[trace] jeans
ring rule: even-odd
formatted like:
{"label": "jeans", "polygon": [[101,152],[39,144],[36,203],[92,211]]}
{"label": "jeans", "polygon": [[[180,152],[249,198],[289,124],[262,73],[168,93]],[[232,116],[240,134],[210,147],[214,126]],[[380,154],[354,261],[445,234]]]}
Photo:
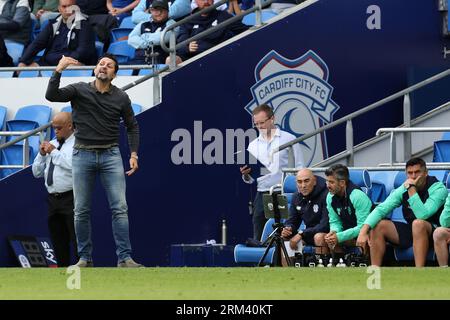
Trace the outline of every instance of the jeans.
{"label": "jeans", "polygon": [[92,261],[92,253],[91,224],[90,219],[92,196],[94,190],[97,173],[99,175],[102,184],[105,190],[110,208],[112,212],[112,224],[113,234],[116,245],[116,253],[120,262],[131,258],[131,247],[129,236],[128,209],[125,196],[126,191],[125,176],[121,155],[118,147],[114,147],[102,150],[73,149],[72,169],[74,198],[75,228],[78,246],[78,253],[81,260]]}

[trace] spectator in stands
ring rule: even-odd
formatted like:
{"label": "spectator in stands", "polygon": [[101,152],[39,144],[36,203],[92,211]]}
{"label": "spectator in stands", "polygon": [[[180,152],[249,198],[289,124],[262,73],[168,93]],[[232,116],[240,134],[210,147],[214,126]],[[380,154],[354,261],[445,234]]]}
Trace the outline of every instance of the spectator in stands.
{"label": "spectator in stands", "polygon": [[[174,20],[178,20],[190,14],[191,10],[191,0],[176,0],[169,4],[169,18]],[[151,15],[149,10],[152,0],[140,0],[139,4],[133,9],[132,14],[132,19],[133,23],[137,24],[141,22],[146,22],[151,20]]]}
{"label": "spectator in stands", "polygon": [[98,40],[104,44],[104,51],[107,50],[111,41],[111,30],[119,26],[117,19],[113,15],[108,14],[108,10],[106,4],[106,0],[77,0],[77,4],[80,8],[82,13],[89,16],[88,20],[98,39]]}
{"label": "spectator in stands", "polygon": [[13,61],[11,57],[8,53],[7,50],[3,37],[0,34],[0,67],[9,67],[13,66]]}
{"label": "spectator in stands", "polygon": [[[146,62],[145,51],[150,52],[153,44],[153,50],[157,55],[155,58],[155,64],[164,64],[168,54],[160,46],[160,39],[162,31],[167,27],[176,22],[168,17],[168,3],[164,0],[154,0],[151,5],[150,11],[152,15],[152,19],[146,22],[142,22],[137,25],[130,34],[128,40],[129,45],[130,45],[137,49],[135,53],[135,57],[132,62],[134,64],[145,64]],[[148,63],[151,64],[151,58],[149,58]],[[168,40],[167,36],[166,43]]]}
{"label": "spectator in stands", "polygon": [[107,7],[109,11],[109,14],[113,16],[117,19],[119,24],[122,20],[124,18],[131,15],[131,11],[138,5],[140,0],[107,0]]}
{"label": "spectator in stands", "polygon": [[237,15],[241,13],[242,11],[240,5],[239,6],[238,0],[230,0],[228,3],[228,13],[229,13],[233,15]]}
{"label": "spectator in stands", "polygon": [[48,20],[57,18],[60,14],[59,9],[58,11],[59,1],[57,0],[35,0],[31,17],[38,22],[36,26],[43,26]]}
{"label": "spectator in stands", "polygon": [[[329,252],[324,239],[325,234],[329,232],[329,226],[328,213],[326,203],[326,199],[328,192],[325,181],[322,177],[316,176],[308,169],[302,169],[297,172],[296,179],[298,192],[294,193],[289,211],[289,218],[286,222],[281,234],[284,239],[290,239],[289,246],[292,250],[297,251],[300,241],[306,245],[326,247],[315,252],[325,254]],[[303,221],[306,227],[301,231],[297,231]]]}
{"label": "spectator in stands", "polygon": [[80,259],[76,265],[80,267],[86,267],[93,266],[92,257],[92,246],[90,224],[91,201],[97,175],[99,175],[105,189],[112,213],[113,234],[116,242],[118,261],[118,267],[143,267],[131,258],[131,248],[128,225],[128,210],[125,191],[126,184],[124,170],[119,145],[120,123],[122,119],[127,129],[129,146],[131,151],[129,162],[131,169],[125,173],[129,176],[134,174],[138,168],[139,127],[134,115],[129,97],[125,92],[110,83],[116,77],[119,66],[115,56],[106,53],[99,61],[94,70],[96,80],[90,83],[79,82],[59,89],[62,71],[70,65],[77,65],[78,61],[70,57],[63,56],[50,79],[46,94],[47,100],[55,102],[71,102],[74,125],[76,128],[72,167],[75,207],[75,225]]}
{"label": "spectator in stands", "polygon": [[106,0],[76,0],[76,3],[80,8],[82,12],[83,13],[89,16],[98,15],[103,15],[108,14],[108,10],[106,4]]}
{"label": "spectator in stands", "polygon": [[[229,25],[223,29],[219,30],[196,41],[192,41],[183,47],[179,49],[178,54],[182,60],[185,60],[207,50],[220,43],[248,29],[250,26],[244,25],[240,20]],[[180,26],[180,30],[177,41],[179,43],[215,26],[232,17],[227,11],[212,10],[211,12],[205,13],[194,19]],[[209,7],[213,4],[213,0],[195,0],[198,8],[191,12],[194,14],[199,10]]]}
{"label": "spectator in stands", "polygon": [[[402,248],[413,246],[415,265],[420,268],[425,265],[429,244],[432,238],[433,231],[439,224],[439,217],[444,205],[448,192],[444,185],[433,176],[429,176],[425,161],[420,158],[412,158],[406,164],[406,172],[407,178],[405,182],[391,193],[386,200],[375,208],[365,220],[358,237],[357,243],[362,246],[369,242],[371,254],[371,264],[377,266],[381,266],[387,242]],[[407,223],[396,222],[384,219],[391,211],[402,205],[403,216]]]}
{"label": "spectator in stands", "polygon": [[444,267],[448,266],[449,253],[450,233],[450,195],[448,195],[441,215],[439,220],[441,227],[436,228],[433,234],[434,248],[438,262],[439,266]]}
{"label": "spectator in stands", "polygon": [[15,1],[5,0],[0,0],[0,34],[6,40],[14,41],[25,45],[29,44],[31,32],[31,25],[30,8],[27,0],[19,0]]}
{"label": "spectator in stands", "polygon": [[[62,14],[56,19],[52,19],[44,28],[33,42],[27,48],[19,61],[19,67],[45,65],[56,66],[63,55],[71,57],[79,61],[79,65],[91,65],[95,64],[97,56],[94,37],[92,29],[86,18],[75,4],[75,0],[59,0],[58,10]],[[34,61],[36,54],[45,49],[44,56],[37,62]]]}
{"label": "spectator in stands", "polygon": [[[257,192],[253,204],[253,239],[260,240],[266,220],[263,207],[262,195],[269,192],[270,187],[280,182],[282,174],[280,169],[288,166],[288,151],[286,149],[274,155],[272,161],[269,155],[276,148],[295,139],[295,136],[287,132],[281,130],[275,126],[275,119],[273,111],[270,106],[264,104],[256,107],[252,112],[254,125],[259,130],[259,136],[249,144],[247,150],[266,167],[266,173],[256,179],[257,185]],[[305,166],[299,144],[293,144],[293,150],[295,162],[294,167],[299,168]],[[244,166],[239,168],[245,183],[251,184],[256,180],[249,174],[259,175],[259,172],[252,173],[248,166]]]}
{"label": "spectator in stands", "polygon": [[372,205],[370,198],[354,184],[349,178],[349,171],[347,167],[341,164],[337,164],[332,166],[325,171],[327,187],[329,191],[326,199],[329,216],[330,232],[323,237],[325,241],[332,252],[343,252],[342,246],[354,246],[358,235],[363,223],[370,212]]}
{"label": "spectator in stands", "polygon": [[74,225],[74,203],[72,181],[72,157],[74,141],[73,128],[71,114],[67,112],[60,112],[54,116],[52,124],[57,138],[49,142],[45,141],[40,145],[38,154],[34,160],[32,167],[33,176],[37,178],[45,177],[45,183],[48,193],[48,225],[58,264],[61,267],[66,267],[70,265],[71,256],[70,252],[72,247],[75,253],[77,248]]}

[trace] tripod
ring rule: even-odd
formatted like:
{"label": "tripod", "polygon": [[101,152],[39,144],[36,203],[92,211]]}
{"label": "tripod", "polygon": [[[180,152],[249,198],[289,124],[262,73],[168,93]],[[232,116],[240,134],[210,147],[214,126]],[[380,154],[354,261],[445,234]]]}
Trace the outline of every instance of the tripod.
{"label": "tripod", "polygon": [[285,225],[281,221],[281,217],[283,214],[283,218],[287,218],[288,213],[287,210],[287,202],[286,198],[282,195],[278,193],[274,193],[273,189],[282,186],[280,185],[276,185],[270,188],[270,193],[263,195],[263,199],[265,215],[268,219],[273,217],[275,221],[273,225],[274,232],[272,232],[264,243],[268,242],[268,246],[258,264],[258,266],[262,266],[263,262],[272,246],[275,244],[274,260],[273,264],[276,266],[282,266],[282,261],[281,254],[283,253],[286,260],[288,266],[292,266],[292,263],[288,255],[284,242],[283,238],[281,236],[281,232]]}
{"label": "tripod", "polygon": [[287,250],[286,249],[283,238],[281,236],[281,232],[284,227],[284,224],[276,221],[273,225],[274,230],[269,236],[266,242],[269,241],[268,245],[263,255],[258,264],[258,266],[262,266],[264,260],[272,246],[275,242],[274,263],[275,266],[282,266],[281,259],[281,252],[283,252],[285,258],[288,266],[292,266],[292,263],[288,256]]}

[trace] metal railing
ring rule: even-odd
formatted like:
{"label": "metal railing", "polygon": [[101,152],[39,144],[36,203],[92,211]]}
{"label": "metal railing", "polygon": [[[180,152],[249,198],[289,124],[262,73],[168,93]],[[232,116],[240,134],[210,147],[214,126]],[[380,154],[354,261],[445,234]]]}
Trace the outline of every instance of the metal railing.
{"label": "metal railing", "polygon": [[[450,73],[450,69],[447,70],[435,75],[407,88],[369,105],[361,109],[341,118],[289,142],[280,146],[272,151],[271,156],[276,153],[287,148],[292,149],[293,145],[337,126],[346,122],[346,154],[348,166],[353,166],[354,150],[354,146],[353,127],[352,120],[357,117],[396,99],[403,97],[404,98],[403,107],[403,123],[406,128],[410,127],[411,123],[411,107],[409,94],[414,91],[442,78],[447,77]],[[411,141],[410,132],[404,132],[404,158],[411,158]],[[291,169],[294,165],[291,159],[288,165]]]}
{"label": "metal railing", "polygon": [[35,135],[39,135],[41,143],[45,139],[44,132],[51,126],[51,122],[35,129],[30,131],[1,131],[0,136],[15,136],[20,135],[20,136],[6,143],[0,145],[0,150],[4,149],[17,143],[24,140],[22,152],[22,165],[0,165],[0,169],[7,169],[26,168],[29,164],[30,159],[29,158],[29,143],[28,138]]}
{"label": "metal railing", "polygon": [[376,135],[378,136],[382,134],[383,133],[390,133],[390,160],[389,164],[392,165],[394,164],[396,157],[396,140],[395,133],[400,133],[423,132],[441,132],[450,131],[450,127],[421,127],[417,128],[381,128],[377,130]]}

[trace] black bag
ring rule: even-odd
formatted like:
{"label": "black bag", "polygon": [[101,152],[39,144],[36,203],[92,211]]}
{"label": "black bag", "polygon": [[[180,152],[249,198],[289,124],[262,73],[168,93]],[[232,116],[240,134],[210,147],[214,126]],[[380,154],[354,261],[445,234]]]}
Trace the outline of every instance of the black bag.
{"label": "black bag", "polygon": [[267,245],[260,241],[252,238],[248,238],[245,243],[246,246],[249,247],[266,247]]}

